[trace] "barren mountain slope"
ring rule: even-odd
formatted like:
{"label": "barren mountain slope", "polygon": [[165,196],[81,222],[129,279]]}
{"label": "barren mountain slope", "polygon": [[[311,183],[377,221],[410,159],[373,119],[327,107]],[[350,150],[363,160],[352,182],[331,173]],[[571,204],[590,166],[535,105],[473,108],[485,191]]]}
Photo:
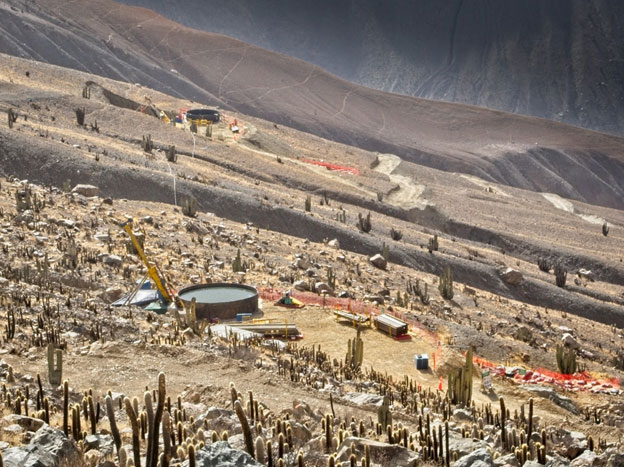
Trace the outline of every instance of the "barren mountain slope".
{"label": "barren mountain slope", "polygon": [[372,150],[397,154],[405,160],[449,171],[465,172],[492,181],[537,191],[544,191],[590,203],[619,208],[624,207],[624,142],[618,138],[546,121],[453,104],[439,103],[375,91],[343,81],[312,65],[222,36],[189,29],[147,10],[127,7],[108,0],[93,2],[24,2],[12,0],[0,6],[0,25],[7,34],[1,50],[69,66],[133,82],[138,81],[164,91],[213,105],[217,104],[338,141]]}
{"label": "barren mountain slope", "polygon": [[225,34],[250,43],[306,60],[350,81],[382,90],[432,99],[458,102],[551,119],[620,135],[624,132],[624,29],[620,19],[624,14],[622,2],[604,0],[523,1],[505,0],[489,1],[457,0],[441,2],[434,0],[417,1],[339,0],[309,2],[285,0],[262,1],[236,0],[227,3],[201,0],[123,0],[123,3],[147,7],[190,27]]}
{"label": "barren mountain slope", "polygon": [[[50,65],[3,56],[4,71],[0,97],[0,109],[13,108],[18,117],[12,129],[0,126],[0,168],[2,173],[57,186],[67,181],[98,184],[104,195],[179,204],[190,196],[196,198],[199,208],[238,222],[252,222],[260,227],[318,241],[336,237],[345,249],[371,255],[383,250],[383,243],[391,243],[388,254],[392,262],[437,275],[449,264],[457,280],[509,298],[574,313],[603,322],[624,324],[622,245],[623,211],[592,206],[490,183],[481,179],[419,166],[389,154],[370,153],[237,113],[224,112],[224,122],[215,127],[213,137],[197,136],[142,113],[115,105],[124,100],[138,102],[147,94],[158,108],[172,111],[186,102],[148,89]],[[536,264],[541,256],[553,264],[560,261],[571,274],[566,288],[555,287],[553,275],[539,271]],[[500,274],[507,267],[518,268],[526,277],[521,286],[509,286]],[[367,235],[355,228],[358,214],[372,213],[372,231]],[[351,173],[331,171],[310,162],[350,165]],[[432,255],[425,247],[434,232],[440,234],[440,251]],[[164,150],[174,143],[180,158],[176,164],[166,161]],[[141,141],[151,134],[157,148],[152,154],[142,152]],[[571,276],[581,269],[592,269],[596,283]],[[86,127],[76,126],[74,108],[84,107]],[[226,125],[236,118],[242,132],[234,135]],[[390,241],[390,228],[404,232],[401,241]],[[612,228],[607,238],[600,231],[605,219]],[[303,210],[306,197],[311,195],[311,214]],[[80,96],[86,87],[89,99]]]}

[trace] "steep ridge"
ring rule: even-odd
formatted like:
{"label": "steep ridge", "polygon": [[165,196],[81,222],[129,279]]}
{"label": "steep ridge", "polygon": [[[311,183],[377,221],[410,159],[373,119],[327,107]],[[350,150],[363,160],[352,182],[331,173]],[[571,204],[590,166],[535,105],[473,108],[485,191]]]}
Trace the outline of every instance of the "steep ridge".
{"label": "steep ridge", "polygon": [[[396,154],[408,161],[448,171],[463,172],[516,187],[550,192],[573,199],[620,209],[624,207],[624,139],[583,130],[557,123],[456,104],[435,102],[368,89],[339,79],[314,65],[278,54],[223,36],[190,29],[148,10],[128,7],[109,0],[88,3],[56,1],[25,2],[12,0],[0,6],[0,26],[8,39],[0,47],[5,52],[44,60],[132,82],[137,81],[172,94],[254,115],[341,142],[377,151]],[[67,59],[67,50],[75,59]]]}
{"label": "steep ridge", "polygon": [[620,135],[624,134],[624,28],[619,20],[624,14],[624,3],[612,1],[559,0],[546,2],[539,0],[512,1],[428,0],[415,2],[366,0],[320,0],[313,3],[287,0],[256,1],[236,0],[227,3],[199,0],[121,0],[127,4],[147,7],[190,27],[224,34],[313,63],[350,81],[381,90],[426,98],[463,103],[551,119]]}

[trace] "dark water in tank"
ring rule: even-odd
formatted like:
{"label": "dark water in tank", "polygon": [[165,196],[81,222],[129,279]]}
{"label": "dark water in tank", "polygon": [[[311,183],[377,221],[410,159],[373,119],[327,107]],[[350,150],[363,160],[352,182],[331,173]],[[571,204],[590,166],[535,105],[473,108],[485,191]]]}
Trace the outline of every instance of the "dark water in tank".
{"label": "dark water in tank", "polygon": [[215,287],[211,287],[187,291],[180,294],[179,296],[182,300],[190,302],[194,296],[196,299],[197,303],[217,303],[232,302],[250,298],[257,294],[253,291],[236,287],[217,286]]}

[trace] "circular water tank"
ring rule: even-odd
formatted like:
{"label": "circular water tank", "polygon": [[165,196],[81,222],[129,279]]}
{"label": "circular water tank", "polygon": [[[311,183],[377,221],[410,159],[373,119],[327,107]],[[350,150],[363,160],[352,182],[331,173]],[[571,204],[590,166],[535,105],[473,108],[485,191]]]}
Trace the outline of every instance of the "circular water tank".
{"label": "circular water tank", "polygon": [[203,284],[187,287],[178,292],[178,296],[185,306],[190,306],[192,299],[195,298],[196,302],[196,315],[198,319],[215,320],[235,319],[237,314],[242,313],[253,313],[258,311],[258,291],[253,287],[238,284],[222,283],[213,283],[209,284]]}

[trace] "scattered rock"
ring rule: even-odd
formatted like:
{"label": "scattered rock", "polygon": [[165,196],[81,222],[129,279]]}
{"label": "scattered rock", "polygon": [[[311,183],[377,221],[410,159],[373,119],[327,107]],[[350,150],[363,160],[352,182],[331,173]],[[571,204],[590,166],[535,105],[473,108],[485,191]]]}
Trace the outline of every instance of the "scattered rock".
{"label": "scattered rock", "polygon": [[327,283],[323,282],[316,282],[314,288],[314,290],[318,293],[325,293],[331,295],[333,295],[334,291],[333,290]]}
{"label": "scattered rock", "polygon": [[102,262],[109,265],[116,266],[121,266],[122,262],[123,262],[122,258],[116,255],[104,255],[102,258]]}
{"label": "scattered rock", "polygon": [[380,269],[385,270],[387,266],[387,261],[381,254],[377,254],[369,258],[370,263],[374,266]]}
{"label": "scattered rock", "polygon": [[82,184],[78,184],[80,185],[76,185],[72,190],[72,193],[76,193],[86,197],[91,197],[98,196],[99,194],[99,188],[93,185]]}
{"label": "scattered rock", "polygon": [[[255,460],[245,451],[234,449],[225,441],[220,441],[206,446],[196,452],[196,463],[197,467],[262,467],[262,465]],[[182,465],[185,467],[189,467],[190,463],[187,459]]]}
{"label": "scattered rock", "polygon": [[328,242],[328,246],[332,247],[336,249],[340,249],[340,244],[338,239],[333,239]]}
{"label": "scattered rock", "polygon": [[97,433],[94,435],[88,435],[85,439],[85,446],[87,450],[94,449],[101,451],[105,455],[109,454],[113,454],[114,450],[114,441],[111,435],[105,434],[101,434]]}
{"label": "scattered rock", "polygon": [[417,453],[399,445],[393,445],[373,440],[355,437],[347,437],[339,447],[337,457],[339,461],[347,461],[351,454],[352,444],[354,448],[358,460],[364,455],[367,444],[370,452],[371,463],[387,466],[408,466],[412,467],[417,465],[419,461],[419,457]]}
{"label": "scattered rock", "polygon": [[80,465],[80,453],[74,442],[67,438],[61,430],[54,429],[45,424],[43,427],[39,429],[28,445],[9,448],[2,453],[4,464],[5,467],[58,467],[62,465]]}
{"label": "scattered rock", "polygon": [[6,416],[2,418],[1,424],[4,426],[18,425],[18,426],[27,431],[35,432],[41,428],[45,424],[42,420],[26,416],[13,414]]}
{"label": "scattered rock", "polygon": [[383,396],[375,394],[364,393],[356,392],[349,392],[343,396],[343,399],[348,402],[350,402],[359,406],[367,406],[365,405],[374,406],[381,406],[383,400]]}
{"label": "scattered rock", "polygon": [[494,464],[491,453],[485,448],[479,448],[471,453],[460,458],[453,465],[453,467],[493,467]]}
{"label": "scattered rock", "polygon": [[577,273],[580,278],[585,279],[591,282],[595,282],[595,276],[591,270],[581,269]]}
{"label": "scattered rock", "polygon": [[561,340],[564,345],[570,347],[574,349],[578,349],[580,346],[577,340],[570,334],[567,333],[563,335]]}
{"label": "scattered rock", "polygon": [[449,437],[449,448],[450,452],[457,452],[459,459],[467,455],[476,450],[484,449],[488,447],[488,445],[485,441],[477,439],[469,438],[463,438],[459,435],[453,432],[450,432]]}
{"label": "scattered rock", "polygon": [[537,385],[528,385],[524,387],[528,391],[538,395],[549,400],[559,406],[575,414],[578,413],[575,406],[571,399],[559,394],[553,389],[548,387]]}
{"label": "scattered rock", "polygon": [[513,286],[519,286],[523,281],[523,276],[521,272],[516,270],[512,268],[508,268],[500,272],[501,279],[506,283]]}
{"label": "scattered rock", "polygon": [[309,289],[309,285],[307,281],[302,280],[298,280],[293,283],[293,287],[295,290],[302,291],[308,291]]}

